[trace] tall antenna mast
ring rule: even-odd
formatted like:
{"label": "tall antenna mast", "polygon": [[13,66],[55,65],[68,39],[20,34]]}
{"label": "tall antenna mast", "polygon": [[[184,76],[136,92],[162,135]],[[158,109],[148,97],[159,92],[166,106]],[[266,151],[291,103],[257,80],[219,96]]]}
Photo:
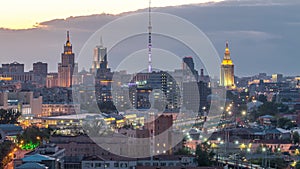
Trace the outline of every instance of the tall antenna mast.
{"label": "tall antenna mast", "polygon": [[[149,35],[148,48],[148,73],[152,73],[152,31],[151,14],[151,0],[149,0],[149,20],[148,31]],[[153,167],[153,157],[155,154],[155,120],[155,115],[150,112],[150,146],[151,166],[152,165]]]}
{"label": "tall antenna mast", "polygon": [[148,73],[151,73],[152,71],[152,31],[151,16],[151,0],[149,0],[149,24],[148,29],[149,33],[148,31],[149,35],[148,50]]}
{"label": "tall antenna mast", "polygon": [[101,34],[100,39],[100,46],[103,47],[103,39]]}

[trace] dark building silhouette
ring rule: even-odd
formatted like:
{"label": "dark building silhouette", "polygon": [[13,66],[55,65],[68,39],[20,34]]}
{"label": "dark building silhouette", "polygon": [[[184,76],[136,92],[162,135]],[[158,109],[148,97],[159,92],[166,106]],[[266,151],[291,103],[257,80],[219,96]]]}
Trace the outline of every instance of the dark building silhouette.
{"label": "dark building silhouette", "polygon": [[183,70],[188,71],[186,72],[191,72],[194,76],[196,81],[198,81],[198,72],[199,71],[195,70],[194,62],[192,57],[184,57],[183,60]]}
{"label": "dark building silhouette", "polygon": [[33,63],[33,71],[35,84],[36,83],[40,85],[45,86],[46,84],[46,80],[48,72],[48,65],[47,63],[37,62],[38,63]]}

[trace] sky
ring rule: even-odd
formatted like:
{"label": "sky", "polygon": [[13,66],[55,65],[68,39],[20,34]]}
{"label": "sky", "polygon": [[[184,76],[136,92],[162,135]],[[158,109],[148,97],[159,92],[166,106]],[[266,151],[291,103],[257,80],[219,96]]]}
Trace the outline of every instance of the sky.
{"label": "sky", "polygon": [[[10,0],[1,2],[0,11],[0,27],[4,28],[17,29],[23,29],[35,27],[38,23],[58,18],[62,18],[63,19],[72,16],[80,16],[103,13],[114,14],[118,14],[123,12],[132,11],[139,9],[144,8],[148,6],[149,2],[148,0],[89,0],[85,1],[79,0],[24,0]],[[217,2],[221,0],[152,0],[151,6],[156,7],[174,6],[188,4],[197,3],[201,3],[211,1]]]}
{"label": "sky", "polygon": [[[298,76],[300,75],[299,63],[300,63],[300,44],[299,40],[300,36],[300,0],[228,0],[216,3],[202,4],[196,4],[180,6],[173,6],[175,2],[184,2],[181,0],[172,0],[171,7],[159,7],[153,9],[154,12],[160,12],[175,15],[184,19],[193,24],[205,34],[214,46],[221,60],[224,53],[225,43],[228,39],[231,52],[231,57],[235,65],[235,74],[238,76],[249,76],[264,72],[268,74],[279,73]],[[71,40],[76,58],[80,60],[79,65],[79,71],[83,68],[88,69],[91,65],[93,54],[93,50],[88,50],[85,56],[79,56],[87,40],[99,29],[103,26],[126,15],[139,13],[145,11],[145,9],[140,10],[118,15],[114,15],[102,14],[105,9],[115,10],[117,8],[103,7],[99,7],[100,11],[96,12],[92,11],[68,13],[71,9],[75,9],[76,5],[71,8],[65,4],[68,0],[59,2],[54,0],[52,4],[63,4],[57,6],[47,18],[42,14],[51,9],[51,4],[45,4],[46,8],[41,7],[28,10],[31,8],[18,9],[15,15],[12,9],[13,5],[9,5],[4,9],[8,12],[3,12],[4,5],[0,5],[0,27],[5,27],[10,29],[0,29],[0,64],[15,62],[24,63],[26,70],[32,70],[32,63],[40,61],[48,63],[49,72],[57,72],[57,65],[60,61],[64,43],[66,40],[66,31],[70,29],[71,35]],[[109,66],[113,67],[126,52],[130,55],[130,51],[134,50],[139,51],[147,48],[147,23],[143,23],[141,26],[145,31],[145,35],[134,38],[119,45],[119,50],[110,51],[108,58]],[[153,46],[165,50],[164,54],[172,53],[181,57],[190,56],[195,56],[193,52],[176,42],[175,43],[161,37],[153,36]],[[17,28],[4,24],[4,20],[11,20],[12,23],[19,24],[14,18],[33,19],[32,23],[39,22],[39,26],[31,29],[24,29],[14,30]],[[163,2],[170,1],[154,0],[154,6],[163,5]],[[104,45],[109,43],[109,38],[103,38]],[[203,68],[199,61],[196,64],[197,69]],[[106,5],[110,5],[118,1],[111,0]],[[26,4],[19,4],[14,7],[21,8]],[[91,45],[94,46],[99,45],[99,40]],[[147,6],[147,2],[143,2],[142,8]],[[153,29],[157,28],[162,25],[153,25]],[[161,58],[164,63],[168,63],[168,60]],[[65,16],[58,13],[66,11]],[[42,16],[47,19],[34,19],[35,17],[42,18]],[[34,5],[26,3],[29,7]],[[120,12],[125,9],[125,4]],[[78,17],[67,17],[73,15]],[[9,3],[17,2],[13,0]],[[38,10],[43,11],[38,14]],[[20,14],[22,10],[25,14]],[[135,53],[131,53],[133,58]],[[38,4],[43,2],[36,1]],[[144,62],[148,61],[145,57]],[[139,9],[137,6],[134,10]],[[82,7],[82,11],[86,8]],[[78,2],[74,0],[71,2]]]}

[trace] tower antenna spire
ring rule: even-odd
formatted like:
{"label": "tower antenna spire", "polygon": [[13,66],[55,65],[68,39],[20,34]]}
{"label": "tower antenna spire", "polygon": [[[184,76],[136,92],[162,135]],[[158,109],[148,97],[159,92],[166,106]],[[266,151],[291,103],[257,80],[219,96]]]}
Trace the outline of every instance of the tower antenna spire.
{"label": "tower antenna spire", "polygon": [[69,31],[67,31],[67,42],[71,41],[70,40],[69,35]]}
{"label": "tower antenna spire", "polygon": [[152,71],[152,30],[151,15],[151,0],[149,0],[149,20],[148,31],[149,35],[148,48],[148,73],[151,73]]}
{"label": "tower antenna spire", "polygon": [[100,39],[100,46],[104,47],[103,46],[103,39],[101,34]]}

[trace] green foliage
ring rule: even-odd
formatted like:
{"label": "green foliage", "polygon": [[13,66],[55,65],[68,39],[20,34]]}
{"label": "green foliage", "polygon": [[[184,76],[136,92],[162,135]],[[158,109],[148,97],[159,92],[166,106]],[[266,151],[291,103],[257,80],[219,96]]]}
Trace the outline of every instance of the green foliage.
{"label": "green foliage", "polygon": [[2,143],[0,143],[0,161],[1,163],[0,168],[3,168],[10,160],[8,156],[8,154],[12,151],[13,147],[13,143],[10,141],[5,141]]}
{"label": "green foliage", "polygon": [[12,110],[13,109],[4,110],[6,109],[0,109],[0,124],[16,124],[19,122],[17,121],[21,114],[21,112]]}
{"label": "green foliage", "polygon": [[296,164],[295,169],[300,169],[300,162],[299,160]]}
{"label": "green foliage", "polygon": [[260,116],[267,115],[273,115],[273,116],[277,114],[278,112],[278,105],[276,103],[270,102],[265,102],[264,104],[258,107],[258,111],[260,115]]}
{"label": "green foliage", "polygon": [[18,140],[19,144],[23,139],[23,145],[29,145],[26,147],[29,147],[31,145],[37,145],[39,144],[41,140],[45,140],[49,139],[50,135],[50,129],[40,129],[37,127],[34,126],[26,128],[22,134],[18,136]]}
{"label": "green foliage", "polygon": [[260,94],[258,97],[258,101],[259,101],[263,103],[267,102],[267,96],[263,95],[264,94]]}
{"label": "green foliage", "polygon": [[33,150],[40,145],[38,144],[40,143],[35,143],[35,144],[30,141],[29,143],[23,144],[20,148],[24,150]]}
{"label": "green foliage", "polygon": [[173,154],[178,155],[190,155],[191,153],[190,149],[187,147],[183,147],[185,148],[180,149],[176,152]]}
{"label": "green foliage", "polygon": [[288,166],[288,162],[287,162],[282,158],[272,158],[274,159],[270,159],[270,167],[273,168],[286,168]]}
{"label": "green foliage", "polygon": [[299,142],[300,137],[298,132],[294,131],[296,132],[293,132],[293,142],[294,144],[298,144]]}
{"label": "green foliage", "polygon": [[212,164],[212,159],[214,155],[214,153],[213,152],[209,150],[209,146],[206,142],[198,145],[197,144],[196,151],[196,156],[197,158],[198,166],[211,166]]}
{"label": "green foliage", "polygon": [[104,113],[112,113],[117,112],[117,110],[115,106],[112,101],[108,101],[106,102],[98,103],[98,106],[101,112]]}
{"label": "green foliage", "polygon": [[277,127],[286,129],[290,129],[296,126],[296,124],[295,124],[290,120],[286,118],[279,118],[277,121]]}
{"label": "green foliage", "polygon": [[251,114],[249,118],[251,119],[249,120],[255,121],[258,117],[266,115],[270,115],[275,116],[278,112],[278,104],[277,104],[273,102],[265,102],[265,103],[258,107],[257,111],[255,111],[251,112]]}
{"label": "green foliage", "polygon": [[278,103],[278,108],[279,112],[284,113],[288,113],[289,111],[289,107],[288,106],[281,103],[279,105]]}
{"label": "green foliage", "polygon": [[287,167],[288,166],[288,162],[287,162],[282,158],[274,158],[268,159],[269,160],[265,161],[267,159],[261,159],[262,158],[258,159],[251,159],[251,163],[253,164],[260,165],[263,163],[268,166],[270,165],[271,168],[281,168],[279,169],[283,168],[282,169]]}

